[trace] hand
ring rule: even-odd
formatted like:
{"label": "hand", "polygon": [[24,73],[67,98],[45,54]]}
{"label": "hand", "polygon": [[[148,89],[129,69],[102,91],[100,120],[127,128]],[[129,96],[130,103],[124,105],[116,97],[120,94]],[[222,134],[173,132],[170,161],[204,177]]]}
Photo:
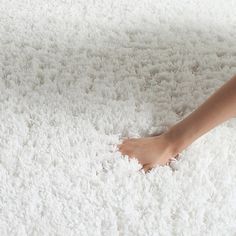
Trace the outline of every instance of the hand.
{"label": "hand", "polygon": [[159,165],[164,165],[169,164],[172,159],[178,157],[178,153],[174,153],[174,148],[172,148],[172,144],[165,134],[164,132],[163,134],[154,137],[138,138],[125,139],[118,147],[119,151],[124,155],[128,155],[130,159],[131,158],[137,158],[139,162],[139,163],[144,166],[140,170],[144,169],[145,173],[149,170]]}

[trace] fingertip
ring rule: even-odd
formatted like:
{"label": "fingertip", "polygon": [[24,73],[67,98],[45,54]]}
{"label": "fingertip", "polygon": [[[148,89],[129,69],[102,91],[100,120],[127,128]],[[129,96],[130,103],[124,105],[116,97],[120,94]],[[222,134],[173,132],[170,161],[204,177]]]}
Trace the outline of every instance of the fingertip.
{"label": "fingertip", "polygon": [[144,165],[142,165],[144,166],[140,169],[143,170],[145,174],[151,170],[152,168],[152,166],[148,164]]}

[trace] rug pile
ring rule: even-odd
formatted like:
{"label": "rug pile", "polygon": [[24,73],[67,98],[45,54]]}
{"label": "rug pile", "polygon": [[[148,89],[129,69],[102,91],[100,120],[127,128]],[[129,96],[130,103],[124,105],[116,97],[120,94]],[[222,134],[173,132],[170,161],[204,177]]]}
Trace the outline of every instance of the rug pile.
{"label": "rug pile", "polygon": [[122,137],[141,137],[165,130],[168,126],[181,120],[196,108],[221,85],[236,73],[236,2],[232,0],[180,0],[118,0],[83,0],[79,1],[71,0],[20,0],[0,0],[0,207],[0,235],[55,235],[108,236],[123,235],[127,236],[212,235],[236,235],[236,123],[235,119],[226,122],[203,136],[181,153],[180,159],[169,166],[155,168],[146,175],[138,169],[142,167],[135,158],[131,160],[117,152],[116,147]]}

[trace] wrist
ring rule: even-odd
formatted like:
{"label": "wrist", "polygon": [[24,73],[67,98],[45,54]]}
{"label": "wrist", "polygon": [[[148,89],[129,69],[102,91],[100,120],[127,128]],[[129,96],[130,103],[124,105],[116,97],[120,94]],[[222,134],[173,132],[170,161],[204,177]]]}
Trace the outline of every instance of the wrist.
{"label": "wrist", "polygon": [[188,139],[186,135],[184,135],[184,132],[176,125],[174,126],[172,126],[168,131],[164,133],[164,135],[166,139],[169,144],[169,150],[170,148],[171,155],[175,156],[179,153],[183,151],[188,145]]}

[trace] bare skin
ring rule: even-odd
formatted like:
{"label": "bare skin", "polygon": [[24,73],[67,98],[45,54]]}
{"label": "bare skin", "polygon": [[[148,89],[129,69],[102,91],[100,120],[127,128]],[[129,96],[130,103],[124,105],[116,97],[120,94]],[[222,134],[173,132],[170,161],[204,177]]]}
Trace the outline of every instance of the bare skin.
{"label": "bare skin", "polygon": [[228,81],[211,95],[205,102],[189,115],[181,121],[174,125],[167,131],[157,136],[153,137],[136,138],[126,139],[117,147],[122,154],[123,155],[127,155],[131,158],[137,158],[140,164],[144,167],[141,168],[146,172],[159,165],[164,165],[169,164],[172,158],[176,158],[180,152],[181,152],[201,136],[222,123],[236,116],[236,75]]}

